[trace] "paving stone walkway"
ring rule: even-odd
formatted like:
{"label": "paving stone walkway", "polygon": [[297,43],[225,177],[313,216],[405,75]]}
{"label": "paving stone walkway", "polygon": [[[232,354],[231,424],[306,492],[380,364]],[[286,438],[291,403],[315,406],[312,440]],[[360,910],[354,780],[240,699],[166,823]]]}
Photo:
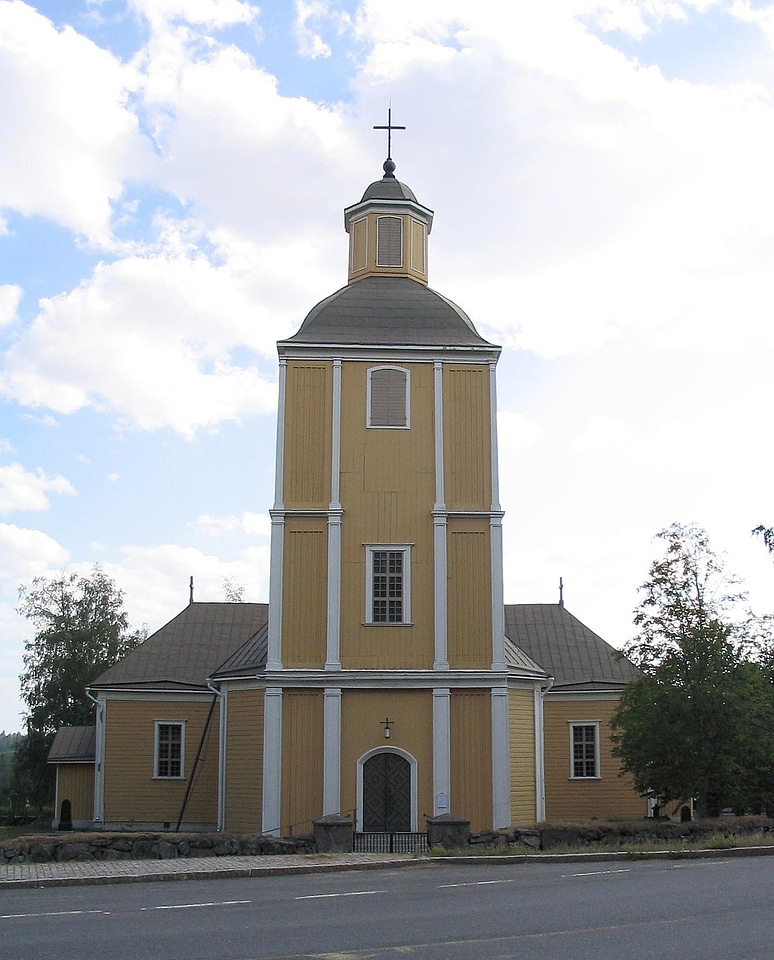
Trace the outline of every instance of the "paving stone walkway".
{"label": "paving stone walkway", "polygon": [[74,861],[63,863],[28,863],[0,865],[0,891],[10,888],[199,879],[222,877],[236,878],[269,875],[369,869],[422,863],[415,855],[390,854],[352,853],[339,855],[334,854],[234,856],[166,859],[162,860]]}

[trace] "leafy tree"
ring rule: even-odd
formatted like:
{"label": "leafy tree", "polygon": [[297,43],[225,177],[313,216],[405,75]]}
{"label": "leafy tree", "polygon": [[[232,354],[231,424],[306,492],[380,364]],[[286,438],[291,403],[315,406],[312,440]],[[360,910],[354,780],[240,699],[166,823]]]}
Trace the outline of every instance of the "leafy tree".
{"label": "leafy tree", "polygon": [[35,636],[25,642],[24,669],[20,676],[22,697],[27,707],[24,720],[26,736],[14,754],[14,785],[17,795],[23,795],[40,809],[53,795],[52,771],[46,766],[46,757],[56,731],[62,726],[91,724],[94,717],[94,704],[85,694],[86,685],[145,639],[145,631],[131,631],[123,604],[123,592],[96,564],[88,576],[61,573],[56,576],[35,578],[30,587],[20,587],[18,612],[35,627]]}
{"label": "leafy tree", "polygon": [[774,527],[767,527],[760,525],[753,529],[752,533],[755,535],[760,535],[763,539],[765,545],[770,554],[774,555]]}
{"label": "leafy tree", "polygon": [[622,652],[642,670],[639,677],[627,685],[613,720],[614,752],[641,792],[652,791],[662,803],[697,798],[698,815],[716,814],[724,807],[746,808],[770,804],[774,750],[770,731],[774,722],[774,702],[771,679],[759,657],[761,650],[759,630],[744,611],[744,594],[739,591],[737,582],[726,574],[722,560],[710,548],[705,532],[697,527],[674,524],[656,536],[664,544],[664,554],[651,565],[648,579],[641,587],[642,598],[633,618],[638,633]]}
{"label": "leafy tree", "polygon": [[243,602],[244,598],[245,586],[235,582],[231,577],[223,577],[223,588],[226,602]]}

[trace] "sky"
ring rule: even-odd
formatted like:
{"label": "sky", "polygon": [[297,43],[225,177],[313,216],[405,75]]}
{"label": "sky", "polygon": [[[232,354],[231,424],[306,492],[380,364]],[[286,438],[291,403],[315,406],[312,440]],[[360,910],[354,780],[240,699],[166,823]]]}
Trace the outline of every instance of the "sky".
{"label": "sky", "polygon": [[61,571],[87,573],[98,562],[123,591],[131,624],[154,631],[186,606],[191,575],[197,600],[224,600],[224,578],[243,586],[245,600],[266,602],[277,396],[276,341],[293,333],[314,304],[346,283],[347,245],[342,212],[382,173],[387,107],[392,104],[397,174],[435,214],[429,257],[430,285],[464,308],[485,338],[502,345],[498,392],[506,602],[558,602],[561,576],[566,608],[616,647],[630,639],[638,591],[658,550],[653,535],[673,522],[698,523],[747,584],[755,613],[774,608],[774,566],[752,527],[773,522],[771,431],[774,345],[774,2],[767,0],[359,0],[0,0],[0,731],[22,728],[18,675],[31,626],[16,613],[19,586]]}

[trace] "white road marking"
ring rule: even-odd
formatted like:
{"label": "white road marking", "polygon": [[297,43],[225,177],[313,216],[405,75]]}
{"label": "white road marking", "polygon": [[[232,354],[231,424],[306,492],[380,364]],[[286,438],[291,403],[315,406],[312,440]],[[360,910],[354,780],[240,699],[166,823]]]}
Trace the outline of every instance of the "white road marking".
{"label": "white road marking", "polygon": [[10,919],[33,918],[49,917],[70,916],[93,914],[103,914],[105,911],[97,910],[73,910],[69,911],[57,911],[33,913],[27,913],[0,915],[0,919]]}
{"label": "white road marking", "polygon": [[499,879],[501,880],[478,881],[464,882],[460,883],[439,885],[438,889],[452,888],[485,885],[504,884],[517,882],[516,880],[510,879]]}
{"label": "white road marking", "polygon": [[141,907],[141,911],[186,909],[195,908],[220,906],[229,905],[248,904],[253,901],[249,900],[238,900],[211,902],[190,903],[170,905],[159,905],[151,907]]}
{"label": "white road marking", "polygon": [[387,893],[387,890],[371,890],[367,891],[358,891],[341,893],[337,893],[314,895],[299,896],[294,899],[298,900],[304,900],[321,899],[346,897],[363,896]]}
{"label": "white road marking", "polygon": [[589,872],[577,873],[561,875],[561,878],[569,878],[580,877],[595,876],[613,874],[618,874],[630,872],[630,868],[622,868],[624,869],[608,870]]}

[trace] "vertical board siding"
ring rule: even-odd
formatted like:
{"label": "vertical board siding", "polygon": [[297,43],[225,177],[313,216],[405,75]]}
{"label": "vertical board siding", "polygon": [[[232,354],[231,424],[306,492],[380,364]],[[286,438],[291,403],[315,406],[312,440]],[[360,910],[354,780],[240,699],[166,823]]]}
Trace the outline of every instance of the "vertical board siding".
{"label": "vertical board siding", "polygon": [[288,517],[285,526],[282,632],[282,659],[285,667],[323,667],[326,655],[327,581],[327,526],[324,518],[310,518]]}
{"label": "vertical board siding", "polygon": [[491,695],[488,690],[454,690],[451,694],[451,784],[450,813],[471,820],[471,830],[492,829],[492,770]]}
{"label": "vertical board siding", "polygon": [[[212,698],[208,696],[194,701],[134,701],[106,700],[104,788],[104,822],[170,822],[173,826],[179,817],[186,789]],[[217,824],[218,756],[219,711],[216,706],[210,723],[186,809],[183,824]],[[185,778],[180,780],[154,779],[154,756],[155,720],[185,721]]]}
{"label": "vertical board siding", "polygon": [[509,743],[511,798],[511,823],[515,825],[534,823],[536,814],[536,792],[534,694],[532,690],[511,689],[508,696],[509,716]]}
{"label": "vertical board siding", "polygon": [[[647,801],[635,792],[629,778],[619,776],[620,764],[612,755],[609,721],[618,702],[609,700],[589,701],[574,701],[545,698],[544,703],[544,719],[546,820],[570,820],[615,817],[638,817],[646,815]],[[570,779],[570,743],[569,722],[600,720],[600,779]]]}
{"label": "vertical board siding", "polygon": [[226,810],[225,829],[234,832],[261,832],[262,826],[263,752],[264,726],[264,689],[251,690],[232,690],[228,692],[226,775],[225,806]]}
{"label": "vertical board siding", "polygon": [[367,266],[367,245],[368,223],[367,218],[362,218],[351,225],[351,269],[353,273],[363,271]]}
{"label": "vertical board siding", "polygon": [[[341,808],[344,812],[357,809],[357,761],[369,751],[386,747],[402,749],[414,757],[417,763],[418,828],[425,829],[421,814],[433,811],[432,774],[433,713],[432,690],[348,690],[344,689],[342,694],[341,761]],[[384,738],[384,720],[389,717],[392,721],[390,740]]]}
{"label": "vertical board siding", "polygon": [[413,219],[411,222],[411,269],[424,276],[426,274],[425,253],[425,225]]}
{"label": "vertical board siding", "polygon": [[286,391],[284,470],[284,501],[287,508],[313,507],[327,508],[330,501],[331,445],[332,368],[330,363],[305,363],[290,361],[287,366]]}
{"label": "vertical board siding", "polygon": [[319,690],[297,689],[286,689],[283,694],[282,719],[282,760],[281,833],[307,833],[313,830],[312,820],[322,815],[323,779],[323,692]]}
{"label": "vertical board siding", "polygon": [[[348,669],[430,669],[434,654],[433,625],[433,542],[432,511],[434,495],[433,370],[429,364],[401,364],[410,371],[410,429],[369,429],[366,425],[366,393],[367,369],[378,364],[345,361],[342,368],[341,501],[343,509],[342,534],[341,664]],[[365,625],[365,544],[411,544],[411,626]]]}
{"label": "vertical board siding", "polygon": [[444,370],[443,402],[444,406],[444,469],[446,488],[446,502],[449,509],[468,509],[489,510],[492,500],[490,414],[490,377],[488,365],[457,366],[445,365]]}
{"label": "vertical board siding", "polygon": [[448,524],[448,661],[452,669],[477,668],[488,668],[492,660],[492,619],[490,530],[488,520],[467,519],[463,520],[451,519]]}
{"label": "vertical board siding", "polygon": [[95,763],[70,763],[57,765],[57,789],[55,817],[58,819],[61,815],[62,800],[69,800],[71,804],[71,816],[73,821],[93,820],[93,807]]}

